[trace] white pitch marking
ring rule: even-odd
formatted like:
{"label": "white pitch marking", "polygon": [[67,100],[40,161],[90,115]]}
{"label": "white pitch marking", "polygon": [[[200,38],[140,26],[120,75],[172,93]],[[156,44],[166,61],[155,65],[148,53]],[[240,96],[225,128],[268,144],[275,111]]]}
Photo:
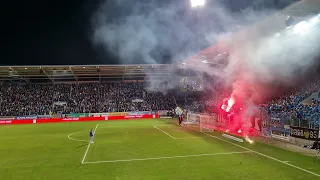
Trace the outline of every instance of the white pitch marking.
{"label": "white pitch marking", "polygon": [[257,154],[273,160],[284,164],[300,170],[306,172],[315,176],[320,177],[320,175],[315,173],[299,167],[288,163],[289,162],[283,161],[282,161],[273,157],[266,155],[250,149],[240,145],[234,143],[218,137],[212,135],[204,132],[198,131],[200,132],[214,138],[228,143],[239,147],[246,150],[253,152]]}
{"label": "white pitch marking", "polygon": [[203,137],[192,137],[178,138],[174,138],[178,140],[189,139],[197,139],[210,138],[206,136]]}
{"label": "white pitch marking", "polygon": [[[82,160],[81,162],[83,165],[86,157],[91,144],[90,142],[89,142],[86,150]],[[94,130],[94,136],[95,134],[99,124],[97,124]]]}
{"label": "white pitch marking", "polygon": [[155,128],[159,130],[167,135],[173,139],[177,139],[171,135],[163,130],[155,126],[152,126]]}
{"label": "white pitch marking", "polygon": [[126,162],[139,161],[156,160],[166,159],[183,158],[194,157],[209,156],[226,155],[236,154],[253,153],[250,151],[243,151],[241,152],[232,152],[222,153],[204,154],[198,154],[192,155],[178,156],[160,157],[151,158],[135,159],[128,159],[116,160],[102,161],[88,162],[83,163],[85,164],[91,164],[108,163]]}
{"label": "white pitch marking", "polygon": [[[225,142],[239,147],[246,150],[253,152],[257,154],[273,160],[284,164],[300,170],[313,175],[319,177],[320,177],[320,175],[315,173],[299,167],[288,163],[289,162],[282,161],[273,157],[266,155],[250,149],[240,145],[234,143],[218,137],[212,135],[204,132],[199,131],[199,130],[194,130],[199,132],[207,135],[214,138]],[[195,129],[193,129],[186,127],[187,128],[193,130]]]}
{"label": "white pitch marking", "polygon": [[68,139],[75,141],[84,142],[88,142],[90,141],[77,139],[71,137],[72,135],[77,134],[81,132],[85,132],[84,131],[80,131],[78,132],[72,133],[68,135]]}

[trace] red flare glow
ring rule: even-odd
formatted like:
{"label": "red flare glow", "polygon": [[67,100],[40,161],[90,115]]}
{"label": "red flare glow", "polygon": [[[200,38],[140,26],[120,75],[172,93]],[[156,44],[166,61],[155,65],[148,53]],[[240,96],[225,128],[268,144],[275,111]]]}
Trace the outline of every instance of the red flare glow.
{"label": "red flare glow", "polygon": [[221,108],[222,109],[227,112],[230,112],[231,109],[235,103],[235,99],[232,97],[230,97],[227,101],[227,103],[222,105]]}
{"label": "red flare glow", "polygon": [[226,112],[229,112],[234,104],[235,104],[235,100],[232,96],[230,99],[229,97],[227,108],[226,107]]}

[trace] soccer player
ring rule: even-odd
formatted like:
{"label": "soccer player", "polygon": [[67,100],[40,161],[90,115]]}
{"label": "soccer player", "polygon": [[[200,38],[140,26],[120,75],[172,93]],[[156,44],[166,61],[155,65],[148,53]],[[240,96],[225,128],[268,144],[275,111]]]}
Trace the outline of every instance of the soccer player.
{"label": "soccer player", "polygon": [[175,111],[178,116],[179,124],[181,127],[181,123],[183,122],[183,111],[180,107],[176,107]]}
{"label": "soccer player", "polygon": [[92,129],[91,129],[89,133],[90,141],[90,143],[94,143],[94,133]]}

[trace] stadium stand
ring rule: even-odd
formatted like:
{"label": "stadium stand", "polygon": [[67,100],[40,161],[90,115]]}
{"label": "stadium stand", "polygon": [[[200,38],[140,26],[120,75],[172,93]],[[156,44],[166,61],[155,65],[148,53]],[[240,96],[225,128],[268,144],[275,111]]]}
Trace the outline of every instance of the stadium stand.
{"label": "stadium stand", "polygon": [[116,112],[164,110],[171,109],[175,107],[173,100],[170,93],[165,94],[154,92],[149,92],[145,90],[145,83],[107,83],[103,84],[95,83],[87,83],[83,84],[37,84],[15,85],[5,85],[0,88],[0,116],[42,115],[57,114],[82,113]]}
{"label": "stadium stand", "polygon": [[145,90],[147,83],[142,82],[147,76],[154,79],[161,78],[168,75],[168,65],[135,65],[105,66],[37,66],[15,67],[0,67],[0,79],[2,83],[0,90],[0,116],[46,115],[77,113],[91,113],[112,112],[135,111],[167,110],[175,107],[171,93],[164,94]]}
{"label": "stadium stand", "polygon": [[281,118],[288,121],[283,123],[296,126],[302,127],[313,128],[319,128],[320,106],[320,99],[312,99],[312,104],[305,104],[301,102],[315,92],[318,92],[320,88],[320,83],[318,80],[317,82],[313,82],[302,88],[298,90],[295,90],[285,95],[271,101],[268,104],[267,110],[272,117]]}

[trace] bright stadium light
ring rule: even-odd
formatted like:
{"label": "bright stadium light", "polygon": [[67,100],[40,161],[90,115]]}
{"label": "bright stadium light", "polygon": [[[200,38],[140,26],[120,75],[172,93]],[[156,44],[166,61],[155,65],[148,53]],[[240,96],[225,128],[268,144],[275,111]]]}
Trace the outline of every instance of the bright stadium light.
{"label": "bright stadium light", "polygon": [[293,32],[296,34],[302,34],[307,33],[305,32],[309,29],[309,25],[306,21],[302,21],[300,22],[294,26],[294,28]]}
{"label": "bright stadium light", "polygon": [[201,7],[205,5],[205,0],[190,0],[191,6],[193,8],[197,7]]}

